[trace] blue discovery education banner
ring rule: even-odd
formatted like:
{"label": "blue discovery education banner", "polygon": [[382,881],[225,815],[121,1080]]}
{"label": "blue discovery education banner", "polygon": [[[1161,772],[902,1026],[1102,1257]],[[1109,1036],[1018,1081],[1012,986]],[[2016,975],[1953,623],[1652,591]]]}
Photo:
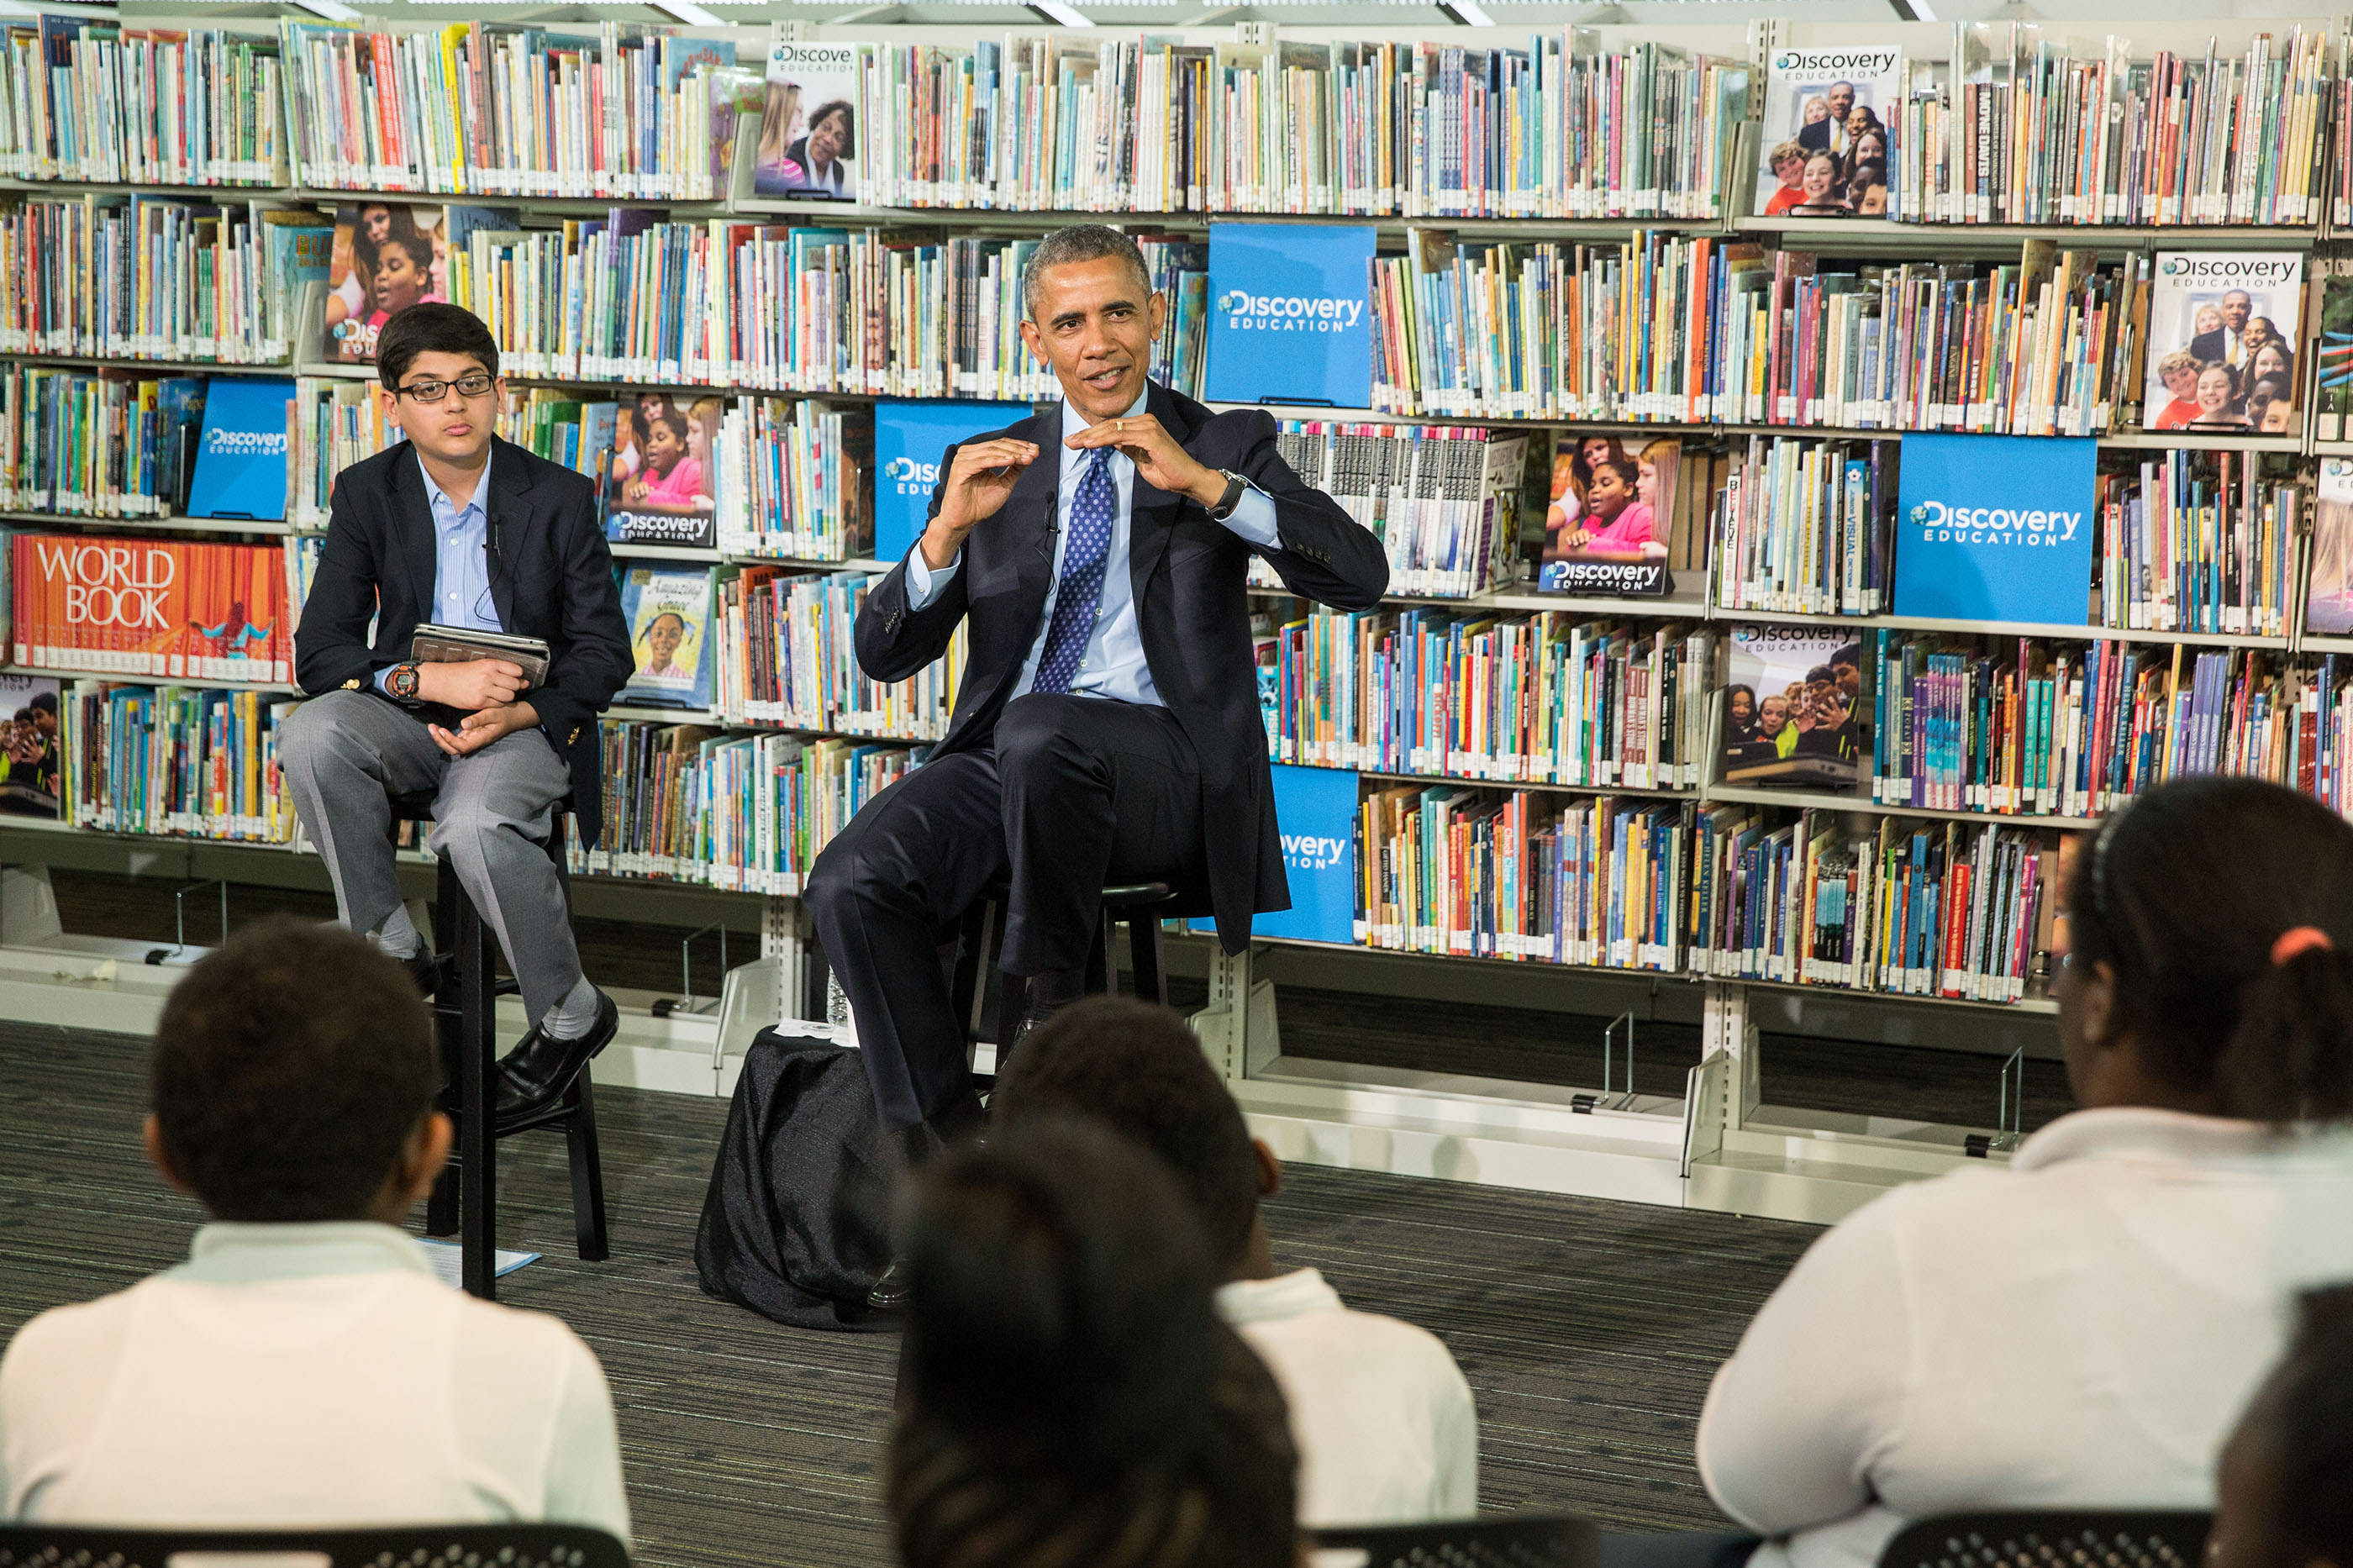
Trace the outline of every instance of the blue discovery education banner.
{"label": "blue discovery education banner", "polygon": [[2088,622],[2095,489],[2095,440],[2050,437],[1915,434],[1902,437],[1894,611],[1901,616],[2074,625]]}
{"label": "blue discovery education banner", "polygon": [[923,529],[931,496],[940,476],[939,461],[948,446],[978,434],[997,430],[1029,417],[1033,409],[1026,403],[881,401],[875,408],[875,558],[890,563],[903,558]]}
{"label": "blue discovery education banner", "polygon": [[275,378],[223,377],[211,380],[206,395],[203,426],[189,493],[187,514],[193,517],[283,521],[286,512],[288,455],[288,403],[295,396],[293,381]]}
{"label": "blue discovery education banner", "polygon": [[1371,325],[1368,302],[1369,264],[1374,255],[1376,230],[1368,225],[1213,223],[1209,229],[1209,292],[1211,302],[1205,391],[1211,402],[1319,403],[1345,408],[1363,408],[1370,402]]}
{"label": "blue discovery education banner", "polygon": [[1290,910],[1254,916],[1254,934],[1341,943],[1353,943],[1356,898],[1356,837],[1358,805],[1358,774],[1354,771],[1277,764],[1272,769],[1279,832],[1292,901]]}

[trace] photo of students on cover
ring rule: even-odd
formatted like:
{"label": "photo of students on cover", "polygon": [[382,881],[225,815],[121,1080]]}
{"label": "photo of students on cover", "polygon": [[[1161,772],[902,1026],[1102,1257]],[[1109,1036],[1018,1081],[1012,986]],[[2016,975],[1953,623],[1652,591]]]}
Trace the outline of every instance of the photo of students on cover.
{"label": "photo of students on cover", "polygon": [[2150,431],[2207,429],[2279,434],[2295,431],[2305,258],[2292,252],[2159,253],[2154,267],[2142,427]]}
{"label": "photo of students on cover", "polygon": [[1755,211],[1764,216],[1886,218],[1892,207],[1893,136],[1889,122],[1899,117],[1904,88],[1903,55],[1894,47],[1780,48],[1770,61],[1763,121]]}
{"label": "photo of students on cover", "polygon": [[721,416],[721,400],[710,395],[690,403],[649,391],[622,401],[616,414],[613,445],[607,469],[607,535],[611,541],[702,547],[714,543],[716,466],[713,454]]}
{"label": "photo of students on cover", "polygon": [[857,200],[856,51],[848,46],[778,42],[772,43],[765,75],[766,87],[754,178],[754,194],[764,196],[789,196],[851,201]]}
{"label": "photo of students on cover", "polygon": [[1806,627],[1737,627],[1730,644],[1720,773],[1724,783],[1814,788],[1851,787],[1859,777],[1859,756],[1865,743],[1858,716],[1863,703],[1860,643],[1841,632],[1823,633]]}

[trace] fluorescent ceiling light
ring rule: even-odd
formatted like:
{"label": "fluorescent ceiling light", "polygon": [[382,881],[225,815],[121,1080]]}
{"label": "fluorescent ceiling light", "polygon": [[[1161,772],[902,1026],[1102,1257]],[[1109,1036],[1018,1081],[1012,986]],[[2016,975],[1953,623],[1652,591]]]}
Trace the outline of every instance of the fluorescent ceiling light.
{"label": "fluorescent ceiling light", "polygon": [[650,0],[655,7],[685,25],[713,26],[723,25],[719,17],[691,0]]}
{"label": "fluorescent ceiling light", "polygon": [[1475,0],[1441,0],[1440,8],[1454,18],[1460,25],[1480,27],[1490,27],[1498,26]]}
{"label": "fluorescent ceiling light", "polygon": [[334,21],[346,21],[358,20],[360,13],[338,0],[293,0],[300,7],[322,18]]}
{"label": "fluorescent ceiling light", "polygon": [[1092,27],[1096,24],[1062,0],[1027,0],[1029,8],[1047,19],[1064,26],[1076,27]]}

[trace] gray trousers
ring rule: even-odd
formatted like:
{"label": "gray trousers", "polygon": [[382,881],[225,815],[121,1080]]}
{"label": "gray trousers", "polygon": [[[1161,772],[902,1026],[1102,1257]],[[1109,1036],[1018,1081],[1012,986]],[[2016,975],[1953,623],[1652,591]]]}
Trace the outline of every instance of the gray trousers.
{"label": "gray trousers", "polygon": [[571,789],[570,773],[539,729],[514,731],[470,756],[452,758],[438,749],[423,722],[381,698],[356,690],[334,690],[301,704],[278,731],[279,760],[300,819],[330,868],[343,923],[356,932],[372,933],[402,905],[391,832],[390,796],[431,794],[434,803],[429,848],[450,860],[469,897],[493,930],[521,989],[528,1017],[535,1023],[567,997],[583,975],[558,875],[544,848],[555,805]]}

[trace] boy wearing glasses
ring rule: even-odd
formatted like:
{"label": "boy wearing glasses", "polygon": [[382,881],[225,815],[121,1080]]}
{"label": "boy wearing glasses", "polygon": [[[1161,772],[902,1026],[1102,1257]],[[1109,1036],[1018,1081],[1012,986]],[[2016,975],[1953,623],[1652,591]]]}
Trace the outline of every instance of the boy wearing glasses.
{"label": "boy wearing glasses", "polygon": [[[431,849],[447,857],[499,938],[533,1026],[499,1069],[497,1116],[505,1122],[550,1105],[617,1032],[616,1005],[585,979],[555,869],[544,849],[555,805],[568,795],[585,843],[601,833],[602,773],[596,717],[632,674],[632,653],[591,479],[495,437],[493,425],[505,400],[495,342],[482,321],[456,305],[428,301],[386,321],[377,346],[380,403],[408,438],[336,476],[327,537],[296,637],[297,681],[311,697],[280,728],[278,754],[301,820],[329,866],[343,922],[406,963],[424,992],[436,990],[440,973],[401,900],[389,828],[392,796],[433,795]],[[522,668],[504,659],[408,663],[413,633],[426,623],[541,637],[552,655],[543,684],[526,689]]]}

